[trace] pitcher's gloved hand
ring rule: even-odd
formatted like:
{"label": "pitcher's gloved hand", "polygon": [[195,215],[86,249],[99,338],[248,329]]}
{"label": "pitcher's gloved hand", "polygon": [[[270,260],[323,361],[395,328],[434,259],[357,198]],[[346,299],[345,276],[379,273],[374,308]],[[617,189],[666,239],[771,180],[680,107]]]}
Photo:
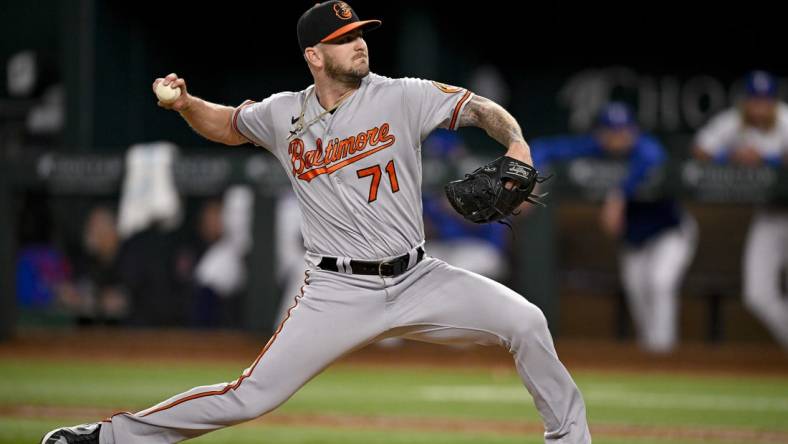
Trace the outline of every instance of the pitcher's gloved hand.
{"label": "pitcher's gloved hand", "polygon": [[[545,197],[547,193],[541,194],[533,194],[534,186],[550,178],[539,176],[535,168],[523,162],[506,156],[502,156],[470,173],[463,179],[448,183],[445,188],[448,199],[456,211],[468,220],[477,223],[487,223],[500,220],[517,213],[517,208],[524,202],[545,206],[539,199]],[[506,186],[506,182],[511,182],[512,186]]]}

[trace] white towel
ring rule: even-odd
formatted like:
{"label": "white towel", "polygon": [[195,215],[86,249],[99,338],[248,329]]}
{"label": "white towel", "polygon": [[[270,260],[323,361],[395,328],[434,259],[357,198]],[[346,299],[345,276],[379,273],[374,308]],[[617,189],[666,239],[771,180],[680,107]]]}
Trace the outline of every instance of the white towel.
{"label": "white towel", "polygon": [[134,234],[145,229],[155,222],[159,222],[164,228],[171,229],[177,226],[181,219],[181,207],[175,184],[173,173],[173,166],[177,152],[177,146],[167,142],[156,142],[154,143],[133,145],[127,152],[125,175],[121,195],[118,230],[122,239],[128,238]]}

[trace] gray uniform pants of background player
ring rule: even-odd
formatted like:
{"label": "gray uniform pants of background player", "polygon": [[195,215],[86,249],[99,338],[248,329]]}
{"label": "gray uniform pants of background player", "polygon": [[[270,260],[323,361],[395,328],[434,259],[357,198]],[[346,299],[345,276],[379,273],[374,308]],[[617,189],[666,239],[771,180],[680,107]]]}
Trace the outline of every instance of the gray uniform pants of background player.
{"label": "gray uniform pants of background player", "polygon": [[502,345],[513,354],[518,373],[531,395],[544,422],[546,443],[591,443],[584,403],[580,393],[569,374],[558,358],[542,311],[518,294],[497,282],[429,257],[402,275],[390,278],[344,274],[314,269],[308,270],[301,296],[297,297],[295,307],[253,365],[238,380],[228,383],[194,388],[141,412],[118,414],[102,425],[99,443],[173,443],[258,417],[273,410],[287,400],[302,386],[343,354],[383,337],[396,336],[436,343],[473,343]]}

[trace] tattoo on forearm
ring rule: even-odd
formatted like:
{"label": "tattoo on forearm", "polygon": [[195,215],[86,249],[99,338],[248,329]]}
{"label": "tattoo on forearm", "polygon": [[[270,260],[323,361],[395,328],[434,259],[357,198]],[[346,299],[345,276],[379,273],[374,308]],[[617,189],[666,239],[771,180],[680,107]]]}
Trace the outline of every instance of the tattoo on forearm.
{"label": "tattoo on forearm", "polygon": [[463,127],[474,126],[485,130],[490,137],[507,147],[514,142],[520,142],[525,143],[521,128],[516,121],[513,116],[502,107],[494,102],[481,96],[475,95],[472,99],[466,106],[459,120],[458,126]]}

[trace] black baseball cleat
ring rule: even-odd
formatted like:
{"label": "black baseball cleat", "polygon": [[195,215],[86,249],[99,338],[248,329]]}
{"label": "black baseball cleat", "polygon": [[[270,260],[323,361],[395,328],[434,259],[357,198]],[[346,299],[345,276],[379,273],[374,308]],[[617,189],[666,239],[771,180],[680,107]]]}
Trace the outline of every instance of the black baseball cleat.
{"label": "black baseball cleat", "polygon": [[100,423],[90,423],[75,426],[56,429],[46,434],[42,439],[41,444],[71,444],[75,443],[82,444],[99,444]]}

